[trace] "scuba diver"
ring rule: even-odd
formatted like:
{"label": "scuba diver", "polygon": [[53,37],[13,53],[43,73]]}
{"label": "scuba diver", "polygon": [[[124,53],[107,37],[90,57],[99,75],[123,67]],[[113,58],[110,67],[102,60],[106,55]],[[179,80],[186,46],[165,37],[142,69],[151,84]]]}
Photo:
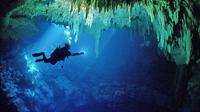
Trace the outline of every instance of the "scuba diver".
{"label": "scuba diver", "polygon": [[81,55],[85,54],[83,52],[79,53],[72,53],[69,51],[70,47],[70,46],[69,44],[65,44],[65,46],[61,48],[62,47],[58,47],[51,53],[50,58],[48,58],[46,57],[44,52],[39,53],[35,53],[31,55],[34,57],[38,57],[42,55],[44,57],[41,59],[37,59],[36,62],[39,62],[44,61],[44,63],[52,63],[50,64],[54,65],[58,62],[56,61],[62,61],[60,60],[64,61],[65,57],[74,56]]}

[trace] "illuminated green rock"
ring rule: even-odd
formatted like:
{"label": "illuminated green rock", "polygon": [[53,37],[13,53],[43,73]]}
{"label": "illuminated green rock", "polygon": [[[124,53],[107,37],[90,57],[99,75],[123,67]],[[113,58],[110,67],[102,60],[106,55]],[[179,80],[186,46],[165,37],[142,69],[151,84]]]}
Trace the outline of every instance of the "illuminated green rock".
{"label": "illuminated green rock", "polygon": [[[133,31],[137,31],[147,39],[150,33],[155,32],[157,39],[159,43],[158,46],[166,55],[170,54],[173,58],[177,64],[187,64],[190,62],[192,45],[191,40],[193,35],[191,31],[199,21],[194,16],[192,10],[192,4],[195,3],[188,0],[176,0],[171,2],[163,0],[122,0],[110,0],[112,1],[104,0],[42,0],[24,0],[21,4],[12,10],[5,16],[4,21],[4,30],[12,33],[5,33],[8,34],[13,34],[13,28],[11,31],[10,26],[14,26],[23,27],[30,23],[26,21],[23,25],[18,23],[26,18],[29,20],[34,21],[39,17],[44,17],[46,21],[71,27],[75,35],[74,41],[78,41],[78,35],[81,33],[88,33],[94,35],[96,38],[96,54],[98,54],[99,44],[102,30],[105,30],[111,27],[121,28],[125,27],[130,27]],[[12,35],[11,38],[18,38],[24,33],[19,31],[15,28],[19,35]],[[35,29],[33,22],[32,25],[28,25],[31,29]],[[12,18],[14,17],[20,17],[18,18]],[[8,35],[3,37],[9,37]],[[196,1],[198,5],[198,1]],[[32,31],[28,31],[31,33]]]}

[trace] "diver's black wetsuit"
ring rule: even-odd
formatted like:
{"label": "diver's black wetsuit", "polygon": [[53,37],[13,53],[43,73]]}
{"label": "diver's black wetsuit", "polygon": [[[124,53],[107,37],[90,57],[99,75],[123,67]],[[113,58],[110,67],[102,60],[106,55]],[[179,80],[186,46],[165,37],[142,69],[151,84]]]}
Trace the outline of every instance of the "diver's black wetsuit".
{"label": "diver's black wetsuit", "polygon": [[67,57],[71,56],[75,56],[84,54],[83,52],[79,53],[72,53],[69,51],[70,47],[68,44],[64,44],[66,45],[62,48],[59,47],[55,49],[51,55],[50,54],[50,58],[48,58],[46,57],[44,52],[32,54],[34,56],[32,57],[37,57],[42,55],[44,57],[41,59],[37,59],[36,62],[39,62],[44,61],[45,63],[49,63],[53,64],[53,65],[57,63],[57,61],[62,61],[60,60],[64,61],[65,57],[69,58]]}

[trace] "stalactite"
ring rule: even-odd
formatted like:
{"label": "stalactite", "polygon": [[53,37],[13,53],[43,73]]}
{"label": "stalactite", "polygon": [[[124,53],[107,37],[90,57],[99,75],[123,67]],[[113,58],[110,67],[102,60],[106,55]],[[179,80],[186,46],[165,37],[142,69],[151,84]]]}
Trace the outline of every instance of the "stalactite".
{"label": "stalactite", "polygon": [[87,20],[89,12],[90,9],[88,5],[86,7],[86,15],[85,17]]}
{"label": "stalactite", "polygon": [[[175,45],[175,40],[182,37],[177,36],[173,28],[179,25],[183,26],[183,24],[180,24],[180,12],[183,13],[188,14],[184,21],[187,27],[191,28],[194,24],[198,23],[193,16],[190,1],[186,0],[182,1],[178,0],[172,2],[170,1],[143,0],[112,0],[110,1],[104,0],[57,0],[47,5],[46,4],[44,9],[43,5],[45,4],[41,4],[36,0],[26,0],[23,5],[15,9],[10,13],[23,14],[29,18],[33,19],[38,16],[42,15],[47,17],[47,20],[52,22],[59,23],[64,23],[62,24],[68,23],[72,26],[76,26],[73,20],[76,18],[80,19],[80,21],[85,21],[80,24],[87,24],[85,25],[92,28],[96,27],[100,27],[99,30],[106,29],[110,24],[111,20],[114,20],[115,27],[121,27],[119,28],[126,26],[133,27],[135,26],[131,26],[131,19],[135,12],[132,12],[132,8],[136,5],[144,8],[150,18],[153,25],[154,30],[153,31],[157,34],[157,38],[159,42],[159,47],[165,51],[163,52],[171,52]],[[106,23],[105,20],[101,20],[102,24],[98,26],[92,26],[93,23],[99,19],[106,19]],[[181,33],[191,29],[186,29],[179,29]],[[120,9],[126,9],[126,11],[122,14]],[[145,33],[145,29],[141,29],[141,33]],[[80,15],[82,13],[86,16],[82,18]],[[191,53],[186,52],[188,58]],[[108,13],[107,17],[104,16],[104,13]],[[58,14],[58,11],[62,13],[62,15]],[[173,41],[169,44],[169,40]],[[180,44],[182,45],[183,43],[181,40]],[[187,34],[182,33],[182,36]],[[192,38],[190,36],[187,40]],[[184,12],[181,12],[183,9],[184,8]],[[122,17],[124,19],[118,19]],[[93,16],[93,11],[95,12]],[[94,20],[92,19],[94,15]],[[200,34],[200,27],[199,32]]]}

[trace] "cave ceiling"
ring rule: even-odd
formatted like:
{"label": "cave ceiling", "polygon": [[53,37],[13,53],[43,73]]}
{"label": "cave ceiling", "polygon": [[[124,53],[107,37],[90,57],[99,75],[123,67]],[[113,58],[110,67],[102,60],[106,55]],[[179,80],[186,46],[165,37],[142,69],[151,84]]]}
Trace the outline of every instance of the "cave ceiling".
{"label": "cave ceiling", "polygon": [[177,64],[189,64],[191,60],[198,61],[199,59],[199,47],[198,49],[200,31],[199,18],[198,10],[200,5],[199,0],[131,0],[17,0],[10,3],[9,8],[1,7],[5,9],[2,15],[3,15],[1,19],[2,23],[1,30],[1,38],[5,39],[12,38],[17,40],[26,35],[33,34],[38,31],[36,23],[39,21],[46,21],[65,26],[70,26],[75,35],[74,41],[77,41],[80,33],[88,33],[94,35],[96,39],[96,52],[98,55],[98,46],[101,36],[101,31],[111,28],[119,28],[128,27],[135,31],[139,32],[143,37],[148,38],[153,32],[158,42],[158,47],[165,53],[163,54],[169,55],[174,59]]}

